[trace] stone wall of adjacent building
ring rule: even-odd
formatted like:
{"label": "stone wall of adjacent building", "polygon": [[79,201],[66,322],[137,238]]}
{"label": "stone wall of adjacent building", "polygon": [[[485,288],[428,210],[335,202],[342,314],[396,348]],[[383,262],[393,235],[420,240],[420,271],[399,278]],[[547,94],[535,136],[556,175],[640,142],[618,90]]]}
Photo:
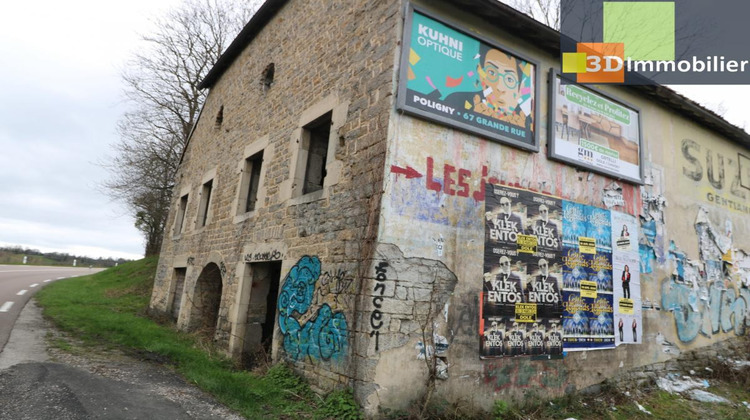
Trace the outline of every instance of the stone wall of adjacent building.
{"label": "stone wall of adjacent building", "polygon": [[[211,263],[219,268],[221,285],[220,304],[214,339],[238,358],[244,350],[248,332],[255,328],[248,319],[258,316],[258,303],[253,300],[255,290],[250,263],[281,262],[277,316],[272,352],[275,360],[291,360],[318,388],[329,389],[338,384],[350,385],[357,372],[355,366],[359,321],[354,315],[362,274],[366,272],[378,223],[395,53],[398,42],[399,2],[341,1],[288,1],[210,90],[180,167],[151,302],[152,311],[169,313],[177,301],[181,306],[177,326],[183,329],[196,329],[202,305],[217,278],[204,274]],[[299,183],[303,127],[329,112],[333,115],[323,190],[303,195]],[[244,160],[263,149],[262,178],[255,211],[244,213],[241,186]],[[202,226],[198,216],[203,183],[213,181],[207,224]],[[189,195],[181,234],[174,231],[181,196]],[[175,268],[186,268],[184,293],[175,299]],[[273,83],[263,83],[273,62]]]}

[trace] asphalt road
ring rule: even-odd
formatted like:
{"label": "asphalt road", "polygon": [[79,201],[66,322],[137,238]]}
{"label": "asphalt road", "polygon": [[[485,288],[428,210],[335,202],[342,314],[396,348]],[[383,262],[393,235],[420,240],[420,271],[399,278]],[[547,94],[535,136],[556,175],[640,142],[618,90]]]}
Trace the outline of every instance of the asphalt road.
{"label": "asphalt road", "polygon": [[0,353],[4,348],[20,312],[33,294],[47,283],[70,277],[92,274],[103,269],[64,267],[28,266],[10,265],[0,265]]}
{"label": "asphalt road", "polygon": [[[0,420],[60,420],[101,419],[105,420],[158,419],[242,420],[241,416],[233,412],[196,387],[188,383],[170,368],[152,362],[149,357],[138,354],[126,354],[117,349],[75,347],[77,351],[69,352],[48,345],[48,340],[65,341],[67,336],[57,331],[51,323],[42,317],[41,308],[28,297],[45,284],[63,277],[95,272],[87,269],[52,269],[45,267],[0,266],[0,304],[10,309],[0,314],[0,318],[13,319],[15,323],[4,350],[0,352]],[[19,296],[21,290],[28,291]]]}

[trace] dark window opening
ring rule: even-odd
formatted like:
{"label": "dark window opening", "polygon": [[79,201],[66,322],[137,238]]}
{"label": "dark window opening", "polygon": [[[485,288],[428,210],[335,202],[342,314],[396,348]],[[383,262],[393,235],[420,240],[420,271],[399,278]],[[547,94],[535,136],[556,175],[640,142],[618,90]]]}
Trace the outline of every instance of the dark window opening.
{"label": "dark window opening", "polygon": [[304,181],[303,194],[307,194],[313,192],[323,189],[324,181],[326,174],[326,165],[330,132],[332,121],[332,113],[330,112],[304,127],[304,131],[308,138],[307,159],[305,170],[305,177]]}
{"label": "dark window opening", "polygon": [[180,198],[180,200],[176,217],[176,223],[174,231],[174,235],[179,235],[183,230],[184,225],[184,221],[186,213],[188,198],[188,193]]}
{"label": "dark window opening", "polygon": [[216,116],[215,123],[215,128],[217,129],[221,127],[223,123],[224,115],[223,110],[224,112],[224,106],[222,105],[219,110]]}
{"label": "dark window opening", "polygon": [[262,74],[261,83],[262,89],[264,93],[269,90],[273,84],[274,80],[275,67],[274,63],[270,63],[264,70]]}
{"label": "dark window opening", "polygon": [[201,201],[201,205],[199,221],[199,226],[202,227],[207,224],[210,205],[210,201],[212,192],[212,179],[203,185]]}
{"label": "dark window opening", "polygon": [[256,206],[258,192],[260,181],[260,177],[263,159],[263,151],[262,151],[246,159],[245,168],[249,177],[247,180],[247,197],[245,207],[245,212],[249,212],[254,210]]}

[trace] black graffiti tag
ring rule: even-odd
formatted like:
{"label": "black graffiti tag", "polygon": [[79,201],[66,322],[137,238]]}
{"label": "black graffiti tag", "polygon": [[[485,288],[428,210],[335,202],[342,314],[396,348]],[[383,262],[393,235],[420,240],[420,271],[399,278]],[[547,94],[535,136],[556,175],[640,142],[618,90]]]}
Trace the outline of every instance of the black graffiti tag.
{"label": "black graffiti tag", "polygon": [[373,291],[378,295],[373,296],[372,302],[375,309],[373,311],[370,318],[370,324],[373,329],[370,334],[370,337],[375,337],[375,351],[379,351],[379,330],[383,325],[383,314],[381,310],[383,301],[383,296],[385,292],[385,282],[387,279],[387,271],[388,263],[384,261],[378,264],[375,268],[376,274],[376,283]]}
{"label": "black graffiti tag", "polygon": [[277,250],[267,252],[257,252],[253,254],[249,253],[245,254],[244,258],[245,262],[262,261],[275,261],[283,259],[283,254]]}
{"label": "black graffiti tag", "polygon": [[220,269],[222,276],[226,276],[227,269],[224,263],[225,262],[220,262]]}
{"label": "black graffiti tag", "polygon": [[319,285],[316,291],[315,298],[316,304],[326,298],[326,296],[332,296],[333,302],[337,307],[341,305],[340,299],[343,299],[343,306],[350,307],[350,296],[346,294],[351,290],[354,283],[354,279],[347,270],[338,269],[334,271],[327,271],[322,273],[319,279]]}
{"label": "black graffiti tag", "polygon": [[337,295],[348,290],[354,281],[353,277],[349,276],[348,272],[344,270],[339,269],[335,271],[321,273],[319,291],[320,289],[322,294],[323,292]]}

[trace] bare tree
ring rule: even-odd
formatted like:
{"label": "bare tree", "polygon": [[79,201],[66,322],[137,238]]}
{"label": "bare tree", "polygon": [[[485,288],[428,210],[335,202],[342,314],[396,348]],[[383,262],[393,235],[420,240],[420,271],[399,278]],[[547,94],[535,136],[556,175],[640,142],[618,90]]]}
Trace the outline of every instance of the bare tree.
{"label": "bare tree", "polygon": [[560,29],[560,0],[500,0],[519,11],[552,28],[558,30]]}
{"label": "bare tree", "polygon": [[174,179],[181,155],[207,93],[198,89],[198,85],[231,41],[258,7],[262,0],[248,2],[225,0],[187,0],[154,21],[156,29],[154,33],[142,37],[145,47],[135,52],[122,73],[125,89],[125,98],[131,106],[118,123],[119,142],[114,145],[115,155],[102,165],[110,170],[111,178],[102,186],[109,196],[127,203],[136,219],[136,227],[144,234],[146,242],[145,256],[159,254],[170,203]]}

